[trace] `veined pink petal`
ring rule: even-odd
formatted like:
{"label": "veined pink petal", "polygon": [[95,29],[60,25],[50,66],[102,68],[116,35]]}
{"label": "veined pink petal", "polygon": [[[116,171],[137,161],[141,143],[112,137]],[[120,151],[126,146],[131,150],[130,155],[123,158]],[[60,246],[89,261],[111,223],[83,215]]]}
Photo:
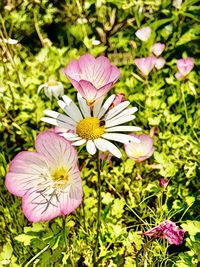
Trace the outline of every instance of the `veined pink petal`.
{"label": "veined pink petal", "polygon": [[21,197],[30,189],[36,184],[41,182],[45,179],[39,174],[44,172],[45,169],[48,170],[48,167],[46,162],[42,155],[41,155],[36,152],[32,152],[24,151],[25,152],[21,152],[15,156],[10,165],[9,170],[6,176],[5,184],[8,190],[13,194]]}
{"label": "veined pink petal", "polygon": [[83,80],[87,80],[91,82],[92,82],[93,78],[93,73],[95,65],[95,59],[92,55],[88,54],[81,56],[78,62],[79,66],[81,70],[82,76],[83,74],[82,78]]}
{"label": "veined pink petal", "polygon": [[152,70],[155,65],[156,61],[156,58],[152,56],[153,57],[139,58],[135,59],[135,63],[136,65],[144,76],[148,76],[148,75]]}
{"label": "veined pink petal", "polygon": [[76,163],[77,158],[76,160],[77,155],[75,150],[71,145],[69,141],[68,141],[64,138],[60,136],[59,137],[55,134],[48,131],[39,134],[36,140],[35,145],[37,152],[45,157],[46,160],[53,169],[59,167],[59,166],[64,165],[68,168],[75,163]]}
{"label": "veined pink petal", "polygon": [[79,81],[81,78],[82,80],[82,78],[81,74],[82,76],[81,70],[80,68],[77,60],[71,60],[68,66],[64,69],[64,73],[69,77],[67,78],[70,78],[76,81]]}
{"label": "veined pink petal", "polygon": [[47,187],[45,191],[45,188],[38,190],[34,188],[28,191],[22,199],[22,208],[25,215],[29,221],[34,222],[38,222],[47,221],[52,219],[60,215],[61,215],[61,213],[60,208],[55,189]]}
{"label": "veined pink petal", "polygon": [[177,60],[177,67],[178,69],[181,74],[181,75],[185,76],[189,74],[193,68],[194,66],[194,59],[192,58],[184,58],[186,59],[181,59]]}
{"label": "veined pink petal", "polygon": [[82,95],[83,97],[89,101],[93,101],[91,100],[95,99],[97,92],[96,88],[93,86],[91,82],[84,80],[80,80],[79,83],[82,89],[83,94]]}

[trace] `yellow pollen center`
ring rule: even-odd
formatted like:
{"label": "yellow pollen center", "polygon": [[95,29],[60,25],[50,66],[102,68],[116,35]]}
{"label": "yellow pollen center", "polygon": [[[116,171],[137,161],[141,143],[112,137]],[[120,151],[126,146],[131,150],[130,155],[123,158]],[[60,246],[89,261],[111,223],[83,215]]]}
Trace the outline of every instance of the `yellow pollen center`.
{"label": "yellow pollen center", "polygon": [[58,82],[54,80],[50,80],[47,84],[49,85],[47,86],[57,86],[58,84]]}
{"label": "yellow pollen center", "polygon": [[66,184],[68,182],[69,176],[68,178],[68,173],[67,169],[63,166],[59,167],[59,168],[52,171],[51,176],[52,180],[54,181],[56,186],[60,188],[63,188]]}
{"label": "yellow pollen center", "polygon": [[102,133],[103,135],[105,131],[104,122],[102,126],[102,123],[98,118],[94,117],[91,117],[83,119],[77,124],[76,130],[76,133],[82,138],[88,140],[93,140],[98,138],[102,136]]}

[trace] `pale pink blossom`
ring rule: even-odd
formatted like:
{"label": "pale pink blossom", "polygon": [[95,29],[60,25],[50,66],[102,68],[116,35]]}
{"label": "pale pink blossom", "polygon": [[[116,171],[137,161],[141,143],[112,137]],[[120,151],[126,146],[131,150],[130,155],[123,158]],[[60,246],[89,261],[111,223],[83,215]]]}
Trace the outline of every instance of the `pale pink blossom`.
{"label": "pale pink blossom", "polygon": [[175,75],[175,77],[179,80],[183,80],[184,78],[184,76],[179,72],[178,71]]}
{"label": "pale pink blossom", "polygon": [[180,7],[181,9],[182,1],[183,0],[173,0],[173,4],[172,5],[177,8],[179,9]]}
{"label": "pale pink blossom", "polygon": [[161,187],[166,187],[168,183],[168,180],[164,178],[161,178],[159,181],[160,188]]}
{"label": "pale pink blossom", "polygon": [[125,94],[123,93],[120,93],[116,94],[114,99],[110,107],[111,108],[112,108],[121,103],[125,101],[126,99],[125,98]]}
{"label": "pale pink blossom", "polygon": [[192,58],[187,57],[189,58],[181,59],[177,60],[177,67],[179,71],[180,74],[184,77],[188,75],[190,73],[194,66],[194,59]]}
{"label": "pale pink blossom", "polygon": [[47,221],[61,215],[66,215],[74,211],[80,204],[82,200],[82,184],[80,174],[77,163],[77,153],[70,143],[62,137],[50,131],[40,133],[37,137],[35,144],[36,152],[24,151],[17,154],[12,161],[10,165],[9,170],[6,176],[6,186],[9,192],[17,196],[22,197],[22,208],[24,213],[28,220],[32,222]]}
{"label": "pale pink blossom", "polygon": [[150,57],[143,58],[139,58],[135,59],[135,63],[137,67],[138,67],[141,72],[143,76],[147,77],[154,67],[156,62],[156,58],[154,56],[150,56]]}
{"label": "pale pink blossom", "polygon": [[103,161],[103,160],[107,162],[110,162],[113,155],[109,152],[102,152],[99,154],[99,158]]}
{"label": "pale pink blossom", "polygon": [[125,144],[125,151],[128,157],[132,159],[136,162],[141,162],[151,157],[153,154],[154,153],[153,140],[151,136],[144,134],[129,134],[140,140],[140,143],[131,143]]}
{"label": "pale pink blossom", "polygon": [[165,59],[161,57],[156,59],[155,67],[158,71],[159,70],[164,67],[165,63]]}
{"label": "pale pink blossom", "polygon": [[183,243],[183,239],[184,237],[185,231],[179,228],[178,227],[175,223],[169,220],[165,220],[167,221],[163,222],[157,226],[142,234],[143,235],[156,238],[165,238],[170,243],[168,244],[180,245]]}
{"label": "pale pink blossom", "polygon": [[146,27],[142,28],[136,31],[135,35],[142,41],[147,41],[149,38],[151,34],[151,28],[149,27]]}
{"label": "pale pink blossom", "polygon": [[73,85],[77,90],[83,98],[87,100],[88,104],[93,104],[95,100],[104,95],[109,91],[115,82],[119,79],[120,75],[119,69],[115,66],[111,65],[109,59],[103,56],[100,56],[95,59],[92,55],[88,54],[81,56],[79,60],[74,60],[70,61],[69,65],[64,69],[64,72]]}
{"label": "pale pink blossom", "polygon": [[156,57],[157,55],[157,57],[161,55],[165,48],[165,44],[159,43],[154,43],[156,44],[152,45],[151,50],[154,54]]}

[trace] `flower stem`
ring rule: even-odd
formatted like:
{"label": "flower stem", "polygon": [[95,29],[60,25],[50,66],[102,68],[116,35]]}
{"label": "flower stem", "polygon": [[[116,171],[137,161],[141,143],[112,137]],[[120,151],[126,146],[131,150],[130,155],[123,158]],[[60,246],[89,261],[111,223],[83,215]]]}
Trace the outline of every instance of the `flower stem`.
{"label": "flower stem", "polygon": [[97,256],[99,241],[98,242],[100,230],[101,224],[101,180],[100,171],[100,167],[99,152],[97,152],[96,164],[97,168],[97,174],[98,178],[97,187],[98,205],[97,216],[97,227],[96,238],[94,251],[93,258],[94,266],[97,266]]}
{"label": "flower stem", "polygon": [[67,247],[66,236],[66,217],[64,214],[63,219],[63,233],[64,241],[65,251]]}

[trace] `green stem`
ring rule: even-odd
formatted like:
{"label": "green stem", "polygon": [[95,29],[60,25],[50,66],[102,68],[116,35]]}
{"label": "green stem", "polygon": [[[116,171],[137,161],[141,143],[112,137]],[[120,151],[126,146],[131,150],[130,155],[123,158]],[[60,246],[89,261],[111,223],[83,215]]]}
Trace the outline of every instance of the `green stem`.
{"label": "green stem", "polygon": [[97,157],[96,161],[97,171],[98,178],[97,189],[98,202],[97,219],[97,231],[96,236],[95,247],[93,257],[94,266],[97,266],[97,256],[99,241],[98,242],[100,230],[101,224],[101,192],[101,180],[100,171],[100,167],[99,152],[97,152]]}
{"label": "green stem", "polygon": [[188,116],[187,107],[185,99],[184,90],[183,85],[182,83],[181,88],[182,99],[183,101],[185,113],[187,123],[188,121]]}
{"label": "green stem", "polygon": [[63,234],[64,240],[65,250],[67,248],[66,235],[66,216],[63,216]]}

